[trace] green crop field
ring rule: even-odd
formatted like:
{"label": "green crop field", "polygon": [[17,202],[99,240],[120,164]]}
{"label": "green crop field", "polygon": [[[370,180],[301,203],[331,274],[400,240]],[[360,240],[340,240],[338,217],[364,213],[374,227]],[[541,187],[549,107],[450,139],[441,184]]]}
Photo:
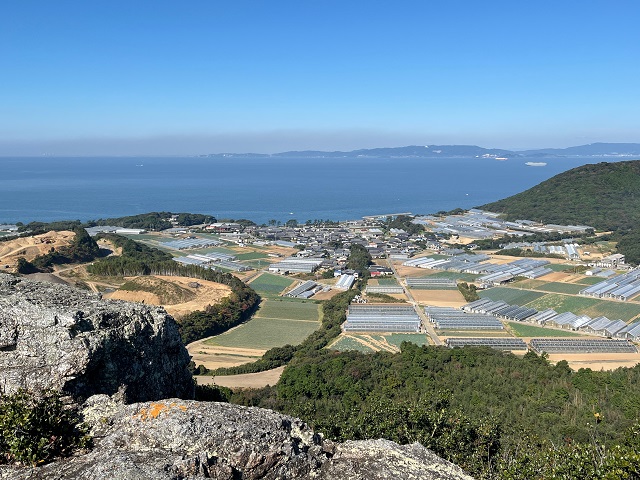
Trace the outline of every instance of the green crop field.
{"label": "green crop field", "polygon": [[574,295],[580,291],[586,287],[584,285],[580,285],[569,283],[554,282],[550,282],[539,286],[534,289],[538,290],[555,293],[562,293]]}
{"label": "green crop field", "polygon": [[578,315],[586,314],[585,311],[602,301],[601,300],[587,297],[572,296],[559,294],[548,294],[528,303],[527,306],[542,311],[550,308],[559,313],[567,312],[571,312]]}
{"label": "green crop field", "polygon": [[621,319],[628,322],[630,320],[640,314],[640,305],[632,303],[606,300],[601,300],[591,307],[586,309],[582,313],[591,317],[605,316],[610,319],[613,320]]}
{"label": "green crop field", "polygon": [[248,284],[258,293],[273,294],[277,295],[285,289],[292,285],[293,280],[289,278],[264,273]]}
{"label": "green crop field", "polygon": [[423,276],[425,277],[434,278],[443,278],[455,280],[460,280],[468,282],[473,282],[481,275],[466,273],[450,272],[446,271],[442,271],[428,275]]}
{"label": "green crop field", "polygon": [[567,264],[549,264],[544,266],[556,272],[559,272],[567,270],[573,271],[575,267],[575,265]]}
{"label": "green crop field", "polygon": [[489,289],[477,292],[481,298],[487,298],[496,301],[503,301],[509,304],[520,305],[524,305],[537,299],[545,295],[543,292],[539,292],[528,290],[520,290],[512,288],[500,287],[494,287]]}
{"label": "green crop field", "polygon": [[261,349],[267,349],[288,344],[296,345],[302,342],[320,326],[318,322],[264,318],[255,317],[246,323],[236,328],[207,340],[206,344],[230,347]]}
{"label": "green crop field", "polygon": [[319,309],[320,305],[310,301],[299,301],[294,302],[284,301],[279,301],[279,299],[270,299],[263,302],[260,308],[256,313],[256,317],[264,318],[285,319],[313,321],[318,321],[320,313]]}
{"label": "green crop field", "polygon": [[392,286],[394,286],[399,285],[394,277],[380,278],[380,277],[376,280],[378,280],[379,285]]}
{"label": "green crop field", "polygon": [[188,250],[189,253],[196,253],[200,254],[213,253],[224,253],[232,255],[236,255],[238,253],[233,250],[228,248],[220,247],[215,247],[213,248],[204,248],[200,249]]}
{"label": "green crop field", "polygon": [[578,333],[570,331],[560,330],[550,328],[546,328],[519,322],[507,322],[507,323],[515,335],[519,337],[576,337],[583,336]]}

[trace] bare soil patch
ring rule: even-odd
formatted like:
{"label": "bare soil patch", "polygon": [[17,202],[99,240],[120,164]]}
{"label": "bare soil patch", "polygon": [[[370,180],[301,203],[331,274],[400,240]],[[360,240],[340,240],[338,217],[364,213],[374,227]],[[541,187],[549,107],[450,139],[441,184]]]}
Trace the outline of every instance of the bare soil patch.
{"label": "bare soil patch", "polygon": [[186,346],[188,351],[196,365],[203,365],[209,369],[223,368],[241,365],[255,361],[263,355],[266,350],[209,345],[204,342],[208,339],[201,339]]}
{"label": "bare soil patch", "polygon": [[412,295],[417,302],[434,306],[459,308],[467,303],[461,293],[457,290],[423,290],[413,289],[411,291]]}
{"label": "bare soil patch", "polygon": [[275,385],[279,380],[285,367],[284,366],[263,372],[237,375],[223,376],[194,376],[199,385],[210,385],[214,384],[234,389],[235,388],[245,389],[260,388],[270,385]]}
{"label": "bare soil patch", "polygon": [[341,290],[333,289],[331,290],[326,292],[322,292],[322,291],[316,294],[311,298],[314,300],[327,300],[332,298],[339,293],[341,293]]}
{"label": "bare soil patch", "polygon": [[570,367],[574,370],[582,368],[589,368],[593,370],[613,370],[620,367],[633,367],[640,362],[640,353],[594,353],[592,354],[553,354],[549,355],[549,360],[554,363],[564,360],[568,362]]}
{"label": "bare soil patch", "polygon": [[566,283],[570,282],[572,278],[577,275],[572,274],[568,274],[563,272],[553,272],[555,273],[550,273],[539,278],[540,280],[551,281],[565,282]]}
{"label": "bare soil patch", "polygon": [[43,234],[30,237],[18,238],[5,242],[0,243],[0,263],[3,269],[7,265],[11,269],[15,269],[19,257],[25,257],[27,261],[32,261],[36,257],[47,253],[53,248],[57,250],[62,247],[70,246],[76,234],[70,231],[51,231]]}
{"label": "bare soil patch", "polygon": [[139,285],[139,290],[127,290],[119,289],[112,293],[106,294],[105,298],[137,302],[163,306],[169,314],[178,317],[197,310],[202,310],[230,294],[231,290],[228,286],[213,282],[185,277],[163,276],[144,276],[130,278],[128,284]]}

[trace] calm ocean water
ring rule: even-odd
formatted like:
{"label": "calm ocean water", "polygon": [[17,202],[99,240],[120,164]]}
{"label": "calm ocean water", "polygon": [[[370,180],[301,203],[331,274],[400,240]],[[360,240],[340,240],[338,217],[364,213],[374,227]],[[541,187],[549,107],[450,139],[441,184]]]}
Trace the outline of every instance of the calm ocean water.
{"label": "calm ocean water", "polygon": [[597,163],[597,159],[548,159],[545,167],[526,167],[524,158],[501,161],[474,158],[400,159],[345,158],[335,159],[299,159],[265,158],[247,159],[175,158],[45,158],[0,158],[0,223],[77,219],[84,220],[130,215],[154,211],[206,213],[222,218],[247,218],[263,224],[271,219],[283,221],[294,218],[301,222],[316,219],[346,220],[359,218],[365,215],[402,212],[425,213],[476,206],[520,192],[560,172],[588,163]]}

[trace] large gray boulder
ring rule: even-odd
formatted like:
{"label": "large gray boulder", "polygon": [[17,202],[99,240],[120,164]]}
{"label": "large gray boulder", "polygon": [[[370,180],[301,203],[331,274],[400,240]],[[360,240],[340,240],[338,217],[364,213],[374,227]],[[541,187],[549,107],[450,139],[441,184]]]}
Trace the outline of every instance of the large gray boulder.
{"label": "large gray boulder", "polygon": [[418,444],[402,446],[386,440],[352,441],[341,444],[325,440],[300,420],[268,410],[220,403],[185,401],[175,399],[126,405],[120,405],[104,395],[91,397],[85,405],[84,416],[95,442],[93,450],[37,468],[21,469],[13,467],[0,467],[0,478],[23,479],[27,478],[101,480],[106,478],[128,480],[197,479],[211,478],[228,480],[239,479],[364,479],[368,480],[397,479],[471,479],[460,468],[442,459]]}
{"label": "large gray boulder", "polygon": [[113,394],[119,391],[127,403],[173,397],[193,398],[194,391],[193,380],[187,368],[190,359],[179,335],[177,324],[162,308],[118,301],[102,301],[98,295],[61,285],[32,281],[0,273],[0,391],[11,393],[20,388],[32,390],[55,389],[80,402],[95,394]]}

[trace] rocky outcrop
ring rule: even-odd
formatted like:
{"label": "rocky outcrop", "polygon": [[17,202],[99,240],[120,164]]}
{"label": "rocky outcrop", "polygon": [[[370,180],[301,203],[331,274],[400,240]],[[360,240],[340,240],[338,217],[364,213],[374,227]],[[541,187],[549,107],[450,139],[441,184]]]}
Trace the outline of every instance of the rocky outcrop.
{"label": "rocky outcrop", "polygon": [[445,461],[418,444],[401,446],[387,440],[353,441],[341,444],[325,440],[300,420],[267,410],[219,403],[207,403],[174,399],[121,406],[105,395],[92,397],[85,405],[84,415],[95,441],[93,451],[34,469],[0,468],[0,478],[26,479],[30,478],[100,480],[110,478],[126,480],[177,479],[332,479],[422,479],[471,479],[457,467]]}
{"label": "rocky outcrop", "polygon": [[187,369],[189,356],[182,343],[175,321],[161,308],[115,301],[102,301],[100,296],[61,285],[31,281],[0,273],[0,390],[10,394],[20,388],[32,390],[49,389],[60,390],[79,402],[95,394],[113,394],[120,391],[127,403],[173,397],[193,398],[193,381]]}

